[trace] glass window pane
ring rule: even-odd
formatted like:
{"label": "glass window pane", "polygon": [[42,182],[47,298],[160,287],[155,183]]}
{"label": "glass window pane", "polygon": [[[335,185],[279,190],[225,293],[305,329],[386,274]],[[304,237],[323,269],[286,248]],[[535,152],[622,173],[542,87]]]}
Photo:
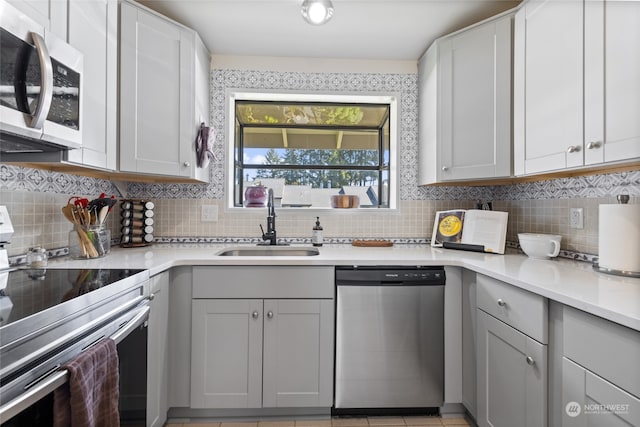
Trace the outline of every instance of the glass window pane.
{"label": "glass window pane", "polygon": [[285,125],[292,125],[304,127],[323,126],[360,127],[379,128],[388,114],[388,105],[369,105],[365,104],[359,105],[339,104],[263,102],[237,101],[236,106],[236,115],[242,125],[280,126]]}
{"label": "glass window pane", "polygon": [[273,189],[277,207],[304,207],[331,208],[331,194],[353,194],[360,198],[360,207],[389,207],[389,198],[391,147],[390,104],[308,103],[303,102],[249,101],[237,100],[234,105],[236,116],[235,131],[235,206],[243,206],[246,187],[259,183]]}
{"label": "glass window pane", "polygon": [[[360,207],[378,207],[379,200],[378,191],[378,181],[380,175],[378,171],[342,170],[336,170],[320,169],[316,170],[298,169],[273,169],[271,170],[258,170],[254,178],[244,183],[244,188],[258,183],[274,189],[274,194],[276,206],[285,207],[303,207],[326,208],[331,207],[331,196],[341,194],[358,195],[360,202]],[[257,171],[250,169],[249,174]]]}
{"label": "glass window pane", "polygon": [[244,165],[282,165],[319,166],[377,166],[379,163],[379,154],[378,150],[345,150],[329,149],[325,150],[321,149],[279,149],[249,148],[245,147],[243,151]]}

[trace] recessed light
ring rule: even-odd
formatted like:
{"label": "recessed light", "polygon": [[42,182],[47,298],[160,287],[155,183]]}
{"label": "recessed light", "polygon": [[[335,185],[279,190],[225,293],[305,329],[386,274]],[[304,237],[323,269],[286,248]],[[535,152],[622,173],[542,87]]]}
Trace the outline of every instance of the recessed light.
{"label": "recessed light", "polygon": [[334,11],[334,8],[330,0],[303,0],[301,12],[304,19],[309,23],[313,25],[321,25],[329,21],[333,15]]}

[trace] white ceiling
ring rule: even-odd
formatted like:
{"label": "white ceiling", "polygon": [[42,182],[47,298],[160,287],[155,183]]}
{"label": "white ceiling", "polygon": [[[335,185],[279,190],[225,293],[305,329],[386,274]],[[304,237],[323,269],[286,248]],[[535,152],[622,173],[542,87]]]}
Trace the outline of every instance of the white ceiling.
{"label": "white ceiling", "polygon": [[336,11],[331,21],[322,26],[313,26],[306,23],[300,15],[301,0],[138,0],[143,4],[197,31],[213,55],[227,55],[392,60],[417,60],[434,39],[516,6],[520,1],[496,0],[332,0]]}

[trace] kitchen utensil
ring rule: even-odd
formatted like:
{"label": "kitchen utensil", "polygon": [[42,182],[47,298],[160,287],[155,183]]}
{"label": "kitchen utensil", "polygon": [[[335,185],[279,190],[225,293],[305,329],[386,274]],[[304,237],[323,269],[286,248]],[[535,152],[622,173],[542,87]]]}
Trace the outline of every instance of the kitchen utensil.
{"label": "kitchen utensil", "polygon": [[532,258],[539,259],[547,259],[558,256],[560,250],[561,236],[559,235],[532,233],[519,233],[518,236],[521,248],[525,254]]}
{"label": "kitchen utensil", "polygon": [[98,216],[97,221],[99,225],[102,225],[104,222],[109,211],[109,207],[110,208],[108,205],[104,205],[98,212]]}
{"label": "kitchen utensil", "polygon": [[87,226],[76,224],[73,230],[69,232],[69,256],[73,258],[97,258],[107,255],[110,251],[110,247],[111,237],[110,230],[102,225],[87,225]]}
{"label": "kitchen utensil", "polygon": [[359,197],[356,195],[331,195],[331,208],[358,208],[359,204]]}
{"label": "kitchen utensil", "polygon": [[78,205],[68,204],[62,207],[63,216],[75,225],[74,230],[78,237],[79,244],[78,244],[80,252],[84,258],[95,258],[100,256],[99,253],[92,242],[83,226],[88,226],[90,222],[90,214],[86,208],[78,208]]}

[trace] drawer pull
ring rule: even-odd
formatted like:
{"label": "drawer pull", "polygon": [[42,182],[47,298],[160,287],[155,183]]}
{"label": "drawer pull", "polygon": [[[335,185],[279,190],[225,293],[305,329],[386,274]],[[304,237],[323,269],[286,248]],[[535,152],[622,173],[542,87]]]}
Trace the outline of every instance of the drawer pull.
{"label": "drawer pull", "polygon": [[498,306],[502,307],[506,306],[506,302],[504,300],[500,299],[498,299],[497,302]]}
{"label": "drawer pull", "polygon": [[534,365],[535,363],[534,359],[530,356],[527,356],[526,359],[527,364],[530,365]]}
{"label": "drawer pull", "polygon": [[273,318],[274,314],[272,311],[268,311],[267,313],[267,317],[270,319]]}
{"label": "drawer pull", "polygon": [[253,319],[257,319],[259,315],[258,311],[254,311],[251,315]]}

